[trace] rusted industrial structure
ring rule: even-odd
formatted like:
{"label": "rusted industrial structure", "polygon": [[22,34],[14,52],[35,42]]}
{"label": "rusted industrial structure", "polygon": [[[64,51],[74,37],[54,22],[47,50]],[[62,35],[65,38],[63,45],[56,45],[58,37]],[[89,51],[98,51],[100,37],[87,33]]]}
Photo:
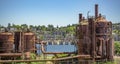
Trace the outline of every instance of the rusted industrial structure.
{"label": "rusted industrial structure", "polygon": [[0,35],[0,58],[1,56],[0,60],[1,58],[6,59],[6,58],[9,59],[7,58],[12,59],[9,57],[15,58],[20,57],[23,55],[21,54],[26,55],[32,52],[33,53],[35,53],[36,48],[35,47],[35,34],[29,31],[24,31],[20,32],[22,31],[13,32],[5,31],[6,32],[1,32]]}
{"label": "rusted industrial structure", "polygon": [[[106,20],[106,18],[100,14],[99,15],[98,8],[98,4],[96,4],[95,7],[95,16],[88,16],[88,18],[86,19],[81,15],[83,14],[79,14],[79,24],[76,28],[76,35],[78,40],[77,44],[78,50],[78,55],[90,55],[92,60],[111,60],[109,61],[113,60],[113,47],[112,32],[112,22]],[[78,59],[82,59],[84,58],[80,58]]]}
{"label": "rusted industrial structure", "polygon": [[14,41],[14,37],[13,33],[7,32],[3,32],[1,33],[0,34],[0,53],[12,53],[13,51]]}
{"label": "rusted industrial structure", "polygon": [[[45,48],[46,46],[46,44],[43,40],[43,42],[38,39],[36,39],[35,33],[32,32],[28,30],[29,31],[24,31],[8,32],[9,31],[1,32],[0,35],[0,58],[3,57],[6,61],[6,57],[20,57],[25,54],[28,59],[29,57],[30,52],[31,52],[35,53],[36,49],[35,45],[38,41],[41,46],[42,47],[38,50],[41,50],[44,55],[47,54],[54,54],[57,58],[57,54],[69,54],[68,57],[60,58],[55,59],[57,60],[53,60],[51,61],[56,61],[55,64],[59,64],[56,62],[63,61],[71,61],[72,59],[73,63],[75,61],[86,60],[91,60],[95,61],[99,60],[108,61],[112,61],[113,59],[114,54],[113,51],[114,51],[112,35],[112,22],[106,20],[105,16],[102,16],[98,11],[98,6],[96,3],[95,8],[95,16],[88,16],[86,20],[81,13],[80,15],[79,13],[79,23],[76,27],[76,34],[77,42],[76,44],[77,50],[73,52],[47,52]],[[86,62],[88,61],[85,61],[85,63],[80,62],[80,64],[91,64]],[[76,56],[69,56],[73,54]],[[79,62],[75,63],[78,64],[79,64]],[[63,64],[65,64],[64,62]]]}
{"label": "rusted industrial structure", "polygon": [[0,35],[0,60],[3,60],[14,59],[21,56],[21,53],[15,53],[14,50],[14,33],[12,32],[10,32],[5,29],[5,32],[1,32]]}
{"label": "rusted industrial structure", "polygon": [[35,52],[35,34],[31,32],[15,32],[15,51],[18,52]]}

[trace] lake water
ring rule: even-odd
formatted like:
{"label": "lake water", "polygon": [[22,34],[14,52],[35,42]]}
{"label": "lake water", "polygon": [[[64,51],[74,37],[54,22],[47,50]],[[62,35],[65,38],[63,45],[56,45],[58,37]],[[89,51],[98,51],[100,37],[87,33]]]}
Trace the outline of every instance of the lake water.
{"label": "lake water", "polygon": [[[46,51],[49,52],[71,52],[76,51],[76,49],[75,45],[47,45],[46,47]],[[41,50],[39,50],[40,49],[40,45],[38,44],[36,44],[36,48],[39,49],[37,50],[37,54],[41,54]]]}

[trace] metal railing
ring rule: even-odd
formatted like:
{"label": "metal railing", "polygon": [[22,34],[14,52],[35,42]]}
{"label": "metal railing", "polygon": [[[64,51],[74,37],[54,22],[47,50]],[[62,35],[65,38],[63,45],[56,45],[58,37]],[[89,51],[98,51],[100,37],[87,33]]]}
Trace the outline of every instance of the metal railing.
{"label": "metal railing", "polygon": [[42,60],[43,59],[39,60],[0,60],[0,63],[4,63],[15,64],[120,64],[120,61],[106,62],[107,61],[104,62],[100,60],[98,60],[95,62],[92,60],[78,60],[80,61],[74,60],[68,60],[56,61],[55,59],[51,60],[46,60],[48,59],[44,60],[46,59]]}

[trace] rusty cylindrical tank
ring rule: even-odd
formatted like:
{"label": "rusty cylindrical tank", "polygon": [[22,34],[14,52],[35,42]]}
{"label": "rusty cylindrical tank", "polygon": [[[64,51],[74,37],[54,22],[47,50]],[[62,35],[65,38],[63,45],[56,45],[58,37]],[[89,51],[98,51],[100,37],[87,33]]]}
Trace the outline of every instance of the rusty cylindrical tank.
{"label": "rusty cylindrical tank", "polygon": [[27,52],[35,52],[35,37],[34,33],[30,32],[26,32],[23,34],[24,38],[24,51]]}
{"label": "rusty cylindrical tank", "polygon": [[15,32],[15,51],[18,52],[34,52],[35,50],[35,37],[34,33],[30,32]]}
{"label": "rusty cylindrical tank", "polygon": [[4,32],[0,33],[0,53],[11,53],[13,51],[14,43],[14,34],[9,32]]}

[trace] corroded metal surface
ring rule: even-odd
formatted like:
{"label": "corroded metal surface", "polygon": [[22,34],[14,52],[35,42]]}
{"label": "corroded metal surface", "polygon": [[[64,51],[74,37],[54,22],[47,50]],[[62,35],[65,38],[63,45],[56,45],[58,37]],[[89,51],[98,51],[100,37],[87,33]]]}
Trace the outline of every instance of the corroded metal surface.
{"label": "corroded metal surface", "polygon": [[14,39],[14,37],[13,33],[7,32],[2,32],[4,33],[0,33],[0,53],[9,53],[13,52]]}
{"label": "corroded metal surface", "polygon": [[16,52],[35,52],[35,37],[34,33],[30,32],[15,32],[15,46]]}
{"label": "corroded metal surface", "polygon": [[34,34],[30,32],[26,32],[25,34],[24,32],[24,46],[26,52],[27,50],[27,52],[29,51],[33,52],[31,51],[35,51],[35,35]]}
{"label": "corroded metal surface", "polygon": [[0,53],[0,57],[4,56],[2,57],[9,57],[7,56],[13,57],[18,56],[22,56],[22,53]]}
{"label": "corroded metal surface", "polygon": [[84,19],[82,16],[82,14],[79,14],[79,24],[76,28],[76,34],[78,41],[77,43],[78,47],[77,45],[78,49],[78,54],[80,55],[84,54],[85,55],[89,55],[91,56],[93,60],[97,60],[96,57],[96,56],[100,56],[101,58],[101,60],[113,60],[113,48],[112,33],[112,23],[108,21],[100,14],[98,16],[98,5],[95,5],[95,17],[87,18],[89,19]]}
{"label": "corroded metal surface", "polygon": [[22,45],[24,45],[22,42],[22,37],[21,39],[22,35],[22,32],[15,32],[14,37],[15,37],[14,41],[15,39],[14,45],[15,43],[15,51],[16,53],[21,52],[22,52],[23,48]]}

